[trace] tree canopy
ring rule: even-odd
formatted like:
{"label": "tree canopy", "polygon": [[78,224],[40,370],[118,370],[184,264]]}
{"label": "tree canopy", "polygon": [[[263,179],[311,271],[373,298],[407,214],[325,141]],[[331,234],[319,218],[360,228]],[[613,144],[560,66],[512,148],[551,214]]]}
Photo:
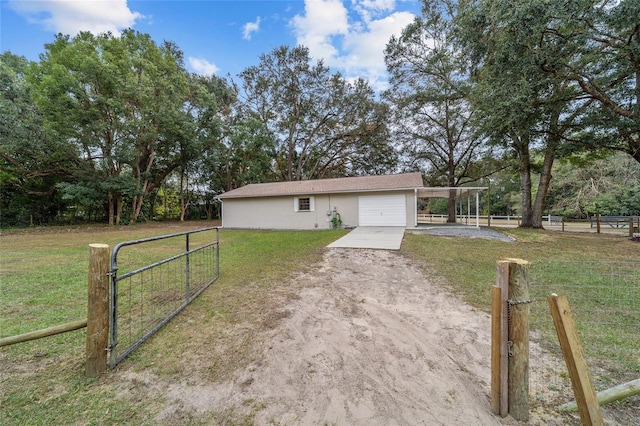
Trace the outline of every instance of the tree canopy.
{"label": "tree canopy", "polygon": [[307,48],[301,46],[295,47],[281,46],[269,53],[261,55],[259,65],[249,67],[240,74],[243,102],[250,115],[264,124],[274,139],[276,152],[275,173],[281,180],[299,180],[385,172],[395,167],[395,155],[387,141],[386,108],[384,104],[375,100],[374,91],[362,78],[350,83],[338,73],[332,73],[320,60],[313,65]]}
{"label": "tree canopy", "polygon": [[[628,68],[625,60],[615,60],[610,56],[596,54],[599,37],[582,32],[579,37],[567,36],[578,32],[577,28],[593,25],[606,33],[613,29],[605,18],[596,22],[588,20],[606,10],[608,16],[625,3],[597,2],[582,1],[569,3],[562,1],[530,0],[514,5],[496,0],[461,2],[461,10],[456,19],[456,33],[461,49],[465,49],[473,60],[470,64],[474,78],[473,103],[482,111],[484,132],[495,140],[511,147],[518,156],[523,220],[522,227],[542,227],[542,216],[550,183],[554,160],[575,150],[591,150],[614,146],[606,144],[625,127],[606,120],[602,108],[607,102],[595,95],[594,87],[599,86],[597,79],[584,76],[597,74],[610,76]],[[627,93],[626,99],[633,104],[633,96],[629,96],[629,78],[617,88]],[[532,182],[532,172],[538,172],[539,182],[535,191]],[[542,153],[542,163],[537,163],[537,153]]]}
{"label": "tree canopy", "polygon": [[69,180],[80,166],[80,160],[75,150],[58,138],[48,136],[45,131],[43,115],[31,100],[31,89],[24,75],[30,63],[24,58],[5,52],[0,55],[0,188],[2,192],[0,211],[3,223],[40,223],[48,217],[56,215],[63,204],[56,191],[56,186],[59,182]]}
{"label": "tree canopy", "polygon": [[599,138],[589,146],[624,152],[640,163],[640,21],[640,2],[632,0],[620,1],[583,1],[573,3],[570,12],[557,19],[549,21],[543,35],[545,41],[556,46],[554,60],[542,65],[543,70],[557,78],[566,80],[577,85],[584,96],[594,101],[595,108],[589,117],[591,129]]}
{"label": "tree canopy", "polygon": [[185,72],[181,51],[171,42],[158,45],[147,35],[128,30],[118,37],[107,34],[95,36],[90,33],[81,33],[75,37],[58,35],[53,43],[47,44],[39,62],[32,64],[27,75],[33,92],[33,100],[44,116],[45,129],[52,138],[65,141],[74,147],[85,166],[72,183],[61,188],[69,198],[84,192],[81,188],[90,188],[90,192],[102,193],[107,200],[110,224],[119,223],[125,202],[129,202],[130,221],[136,221],[141,213],[144,200],[172,172],[214,146],[218,136],[217,95],[224,99],[225,86],[218,79],[193,76]]}

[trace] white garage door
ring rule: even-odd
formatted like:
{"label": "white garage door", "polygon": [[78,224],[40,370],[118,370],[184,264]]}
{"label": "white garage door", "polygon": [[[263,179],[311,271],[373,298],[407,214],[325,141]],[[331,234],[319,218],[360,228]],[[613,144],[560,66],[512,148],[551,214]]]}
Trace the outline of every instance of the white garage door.
{"label": "white garage door", "polygon": [[406,226],[406,198],[404,194],[393,194],[389,195],[359,196],[359,226]]}

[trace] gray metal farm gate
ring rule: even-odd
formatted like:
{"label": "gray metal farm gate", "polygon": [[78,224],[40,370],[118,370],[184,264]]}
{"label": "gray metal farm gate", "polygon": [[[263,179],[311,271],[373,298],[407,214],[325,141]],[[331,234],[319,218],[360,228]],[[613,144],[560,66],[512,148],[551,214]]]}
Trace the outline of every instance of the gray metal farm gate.
{"label": "gray metal farm gate", "polygon": [[147,339],[174,317],[219,277],[219,229],[214,227],[124,242],[117,245],[112,252],[111,259],[109,363],[112,368]]}

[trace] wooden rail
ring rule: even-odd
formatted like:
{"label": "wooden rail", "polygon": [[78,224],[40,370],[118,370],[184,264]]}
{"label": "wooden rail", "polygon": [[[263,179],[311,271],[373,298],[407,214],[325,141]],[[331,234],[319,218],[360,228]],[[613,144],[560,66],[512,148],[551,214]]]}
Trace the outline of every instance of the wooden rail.
{"label": "wooden rail", "polygon": [[604,422],[597,398],[590,371],[587,365],[583,349],[579,340],[573,315],[566,297],[553,294],[547,298],[560,344],[570,377],[581,420],[584,426],[603,426]]}
{"label": "wooden rail", "polygon": [[613,215],[611,216],[596,214],[590,217],[590,225],[592,229],[595,223],[596,227],[597,233],[600,233],[601,228],[601,224],[607,224],[611,228],[615,228],[617,229],[629,227],[629,236],[631,237],[635,228],[636,221],[638,221],[638,225],[640,228],[640,216],[630,215],[631,216],[619,215]]}
{"label": "wooden rail", "polygon": [[[629,397],[640,394],[640,378],[626,383],[621,384],[605,390],[601,391],[596,394],[597,401],[600,406]],[[569,412],[578,410],[578,405],[576,401],[573,401],[557,407],[559,411],[565,411]]]}
{"label": "wooden rail", "polygon": [[84,319],[60,325],[54,326],[44,329],[35,331],[13,336],[11,336],[0,339],[0,347],[33,340],[76,330],[87,327],[87,319]]}

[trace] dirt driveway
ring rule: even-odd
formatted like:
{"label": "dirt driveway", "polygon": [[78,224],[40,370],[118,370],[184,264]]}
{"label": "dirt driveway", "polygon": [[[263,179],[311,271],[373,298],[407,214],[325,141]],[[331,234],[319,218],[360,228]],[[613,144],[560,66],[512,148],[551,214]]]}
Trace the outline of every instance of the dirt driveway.
{"label": "dirt driveway", "polygon": [[259,360],[236,374],[231,380],[209,386],[170,385],[162,392],[167,402],[166,408],[156,420],[162,423],[203,414],[212,410],[232,413],[231,418],[252,418],[257,425],[480,425],[519,424],[511,418],[502,419],[491,414],[489,399],[490,317],[465,304],[439,287],[407,258],[396,252],[377,250],[329,249],[315,271],[294,277],[287,289],[298,295],[278,308],[278,325],[267,333]]}

